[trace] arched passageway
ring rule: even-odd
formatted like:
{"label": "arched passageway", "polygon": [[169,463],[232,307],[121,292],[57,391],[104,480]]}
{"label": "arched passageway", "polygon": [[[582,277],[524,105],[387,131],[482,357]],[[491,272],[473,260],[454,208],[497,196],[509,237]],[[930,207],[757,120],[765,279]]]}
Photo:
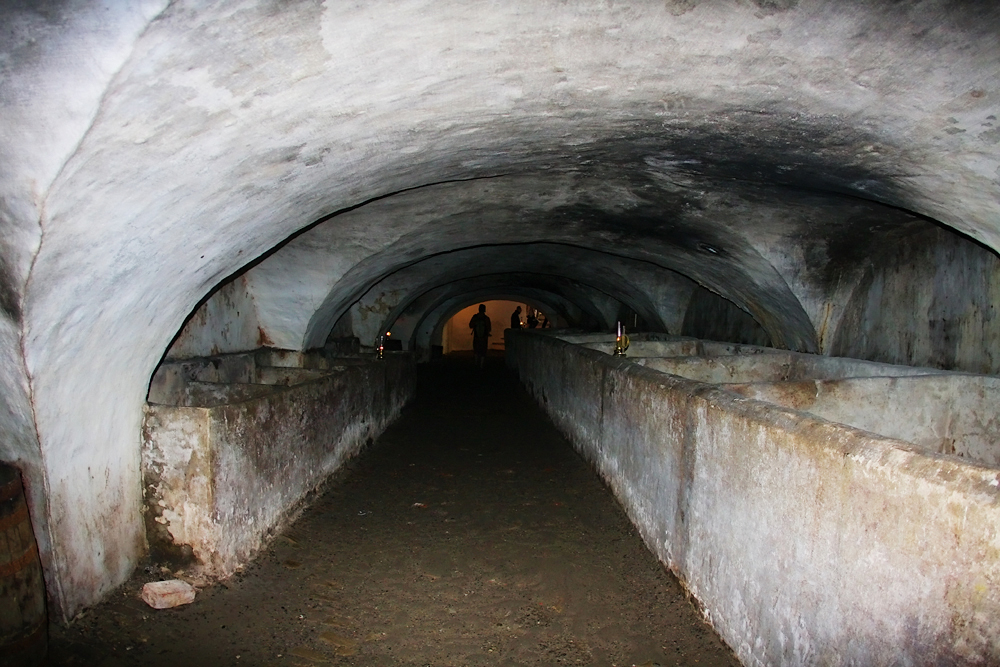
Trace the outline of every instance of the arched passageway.
{"label": "arched passageway", "polygon": [[[648,331],[969,373],[1000,373],[1000,318],[995,316],[1000,282],[1000,91],[1000,9],[989,3],[934,0],[918,3],[817,0],[701,0],[468,3],[409,0],[361,7],[333,2],[238,0],[202,5],[181,0],[129,0],[102,5],[70,2],[7,3],[0,10],[0,112],[0,459],[22,469],[53,617],[67,621],[114,590],[158,543],[171,543],[221,573],[248,556],[300,497],[392,419],[407,396],[387,390],[386,377],[405,368],[344,362],[344,357],[369,352],[379,330],[396,326],[416,359],[429,357],[438,325],[466,299],[512,296],[549,304],[583,333],[606,330],[624,318]],[[343,400],[285,407],[267,439],[226,441],[240,468],[226,505],[187,521],[163,494],[150,463],[180,462],[193,448],[153,449],[147,426],[169,407],[197,409],[201,426],[230,409],[252,421],[247,404],[303,394],[279,389],[311,377]],[[328,451],[315,439],[301,459],[263,446],[306,421],[297,410],[337,431],[339,444]],[[978,646],[986,639],[933,634],[918,613],[913,622],[948,646]],[[246,499],[267,499],[254,513],[237,511]],[[760,647],[747,644],[740,655],[761,659]]]}
{"label": "arched passageway", "polygon": [[245,570],[223,585],[201,593],[197,603],[155,616],[137,597],[138,587],[163,575],[154,566],[139,570],[118,596],[96,608],[69,629],[57,629],[51,649],[57,664],[86,665],[112,660],[121,665],[321,664],[366,665],[453,664],[471,665],[650,664],[734,667],[739,663],[672,577],[647,550],[610,492],[519,387],[500,359],[492,359],[483,370],[456,358],[423,367],[415,401],[395,425],[325,485],[310,507]]}
{"label": "arched passageway", "polygon": [[[460,351],[472,352],[473,348],[470,322],[473,315],[478,312],[479,304],[473,304],[460,310],[445,321],[440,329],[440,343],[443,354]],[[490,331],[489,349],[499,352],[503,351],[503,338],[502,331],[510,326],[512,322],[511,318],[517,308],[519,322],[524,322],[528,309],[533,307],[526,303],[510,300],[490,300],[481,304],[485,308],[484,312],[491,321],[491,328],[495,322],[496,332]]]}

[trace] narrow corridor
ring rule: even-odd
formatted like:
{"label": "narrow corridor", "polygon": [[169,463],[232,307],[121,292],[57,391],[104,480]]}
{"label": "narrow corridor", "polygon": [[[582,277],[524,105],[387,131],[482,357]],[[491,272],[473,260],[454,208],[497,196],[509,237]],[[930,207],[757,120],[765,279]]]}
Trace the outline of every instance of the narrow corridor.
{"label": "narrow corridor", "polygon": [[738,665],[735,657],[703,621],[674,578],[648,552],[608,490],[517,385],[498,357],[480,372],[468,360],[451,358],[422,368],[417,398],[396,424],[325,485],[309,509],[238,577],[202,591],[192,605],[156,612],[137,599],[143,582],[171,576],[151,566],[139,569],[127,585],[67,628],[53,627],[49,663],[89,665],[653,665]]}

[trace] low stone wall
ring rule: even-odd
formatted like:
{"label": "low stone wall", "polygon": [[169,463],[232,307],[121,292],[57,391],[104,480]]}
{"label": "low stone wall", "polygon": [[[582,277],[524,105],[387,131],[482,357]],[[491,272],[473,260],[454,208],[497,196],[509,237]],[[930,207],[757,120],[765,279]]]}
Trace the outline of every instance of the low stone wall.
{"label": "low stone wall", "polygon": [[300,505],[305,496],[366,443],[381,433],[398,415],[415,390],[415,366],[406,355],[390,355],[384,361],[356,361],[350,365],[335,366],[322,373],[311,370],[250,365],[239,379],[268,379],[272,384],[191,381],[178,391],[176,382],[166,383],[175,391],[158,395],[175,399],[175,405],[148,403],[143,428],[143,466],[147,535],[153,554],[188,566],[196,574],[207,578],[226,577],[243,565]]}
{"label": "low stone wall", "polygon": [[748,397],[781,405],[826,419],[908,442],[928,452],[953,455],[992,467],[1000,467],[1000,377],[955,373],[939,373],[925,376],[848,378],[843,379],[724,385],[727,389]]}
{"label": "low stone wall", "polygon": [[[628,357],[632,359],[647,357],[655,358],[722,355],[787,354],[785,351],[764,347],[702,340],[688,337],[670,336],[666,341],[667,334],[639,334],[634,336],[627,351]],[[584,347],[612,354],[615,346],[615,338],[613,334],[585,334],[566,337],[556,336],[569,342],[577,342]]]}
{"label": "low stone wall", "polygon": [[771,353],[747,355],[740,353],[722,356],[691,356],[636,359],[636,362],[659,371],[707,383],[733,383],[795,381],[818,379],[837,379],[851,377],[895,377],[917,375],[939,374],[943,371],[893,365],[874,362],[781,351]]}
{"label": "low stone wall", "polygon": [[521,331],[508,336],[507,358],[528,389],[612,488],[651,549],[675,572],[703,607],[706,616],[747,665],[923,665],[1000,663],[1000,482],[997,470],[951,457],[922,452],[912,445],[727,391],[721,387],[673,376],[547,335]]}

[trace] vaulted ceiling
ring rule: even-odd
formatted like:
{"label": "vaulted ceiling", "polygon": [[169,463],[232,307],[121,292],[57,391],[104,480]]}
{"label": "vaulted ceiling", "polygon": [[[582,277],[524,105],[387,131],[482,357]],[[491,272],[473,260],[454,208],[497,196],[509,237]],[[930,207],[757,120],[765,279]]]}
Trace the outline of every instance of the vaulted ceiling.
{"label": "vaulted ceiling", "polygon": [[0,46],[0,218],[2,222],[2,323],[4,459],[23,461],[47,490],[44,541],[66,611],[90,602],[129,571],[141,549],[137,433],[149,376],[194,310],[230,280],[240,279],[258,336],[276,346],[302,349],[321,344],[348,310],[392,292],[384,317],[443,317],[461,302],[486,296],[491,275],[499,294],[529,293],[603,319],[620,302],[660,328],[677,327],[685,298],[698,286],[718,295],[755,318],[777,346],[819,352],[873,256],[903,239],[943,225],[1000,249],[1000,13],[992,4],[938,0],[911,3],[756,0],[629,2],[382,2],[103,2],[4,2]]}

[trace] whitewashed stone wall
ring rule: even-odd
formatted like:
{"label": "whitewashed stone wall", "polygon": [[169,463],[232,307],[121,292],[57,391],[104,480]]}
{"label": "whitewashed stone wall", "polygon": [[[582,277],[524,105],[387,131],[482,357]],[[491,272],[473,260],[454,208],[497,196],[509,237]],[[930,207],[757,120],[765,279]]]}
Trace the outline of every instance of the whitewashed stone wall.
{"label": "whitewashed stone wall", "polygon": [[[656,371],[543,333],[519,333],[508,338],[508,361],[533,395],[612,488],[650,548],[679,578],[701,605],[706,616],[746,665],[887,665],[994,664],[1000,656],[1000,470],[822,419],[770,403],[747,398],[715,386]],[[923,381],[904,366],[901,382]]]}

